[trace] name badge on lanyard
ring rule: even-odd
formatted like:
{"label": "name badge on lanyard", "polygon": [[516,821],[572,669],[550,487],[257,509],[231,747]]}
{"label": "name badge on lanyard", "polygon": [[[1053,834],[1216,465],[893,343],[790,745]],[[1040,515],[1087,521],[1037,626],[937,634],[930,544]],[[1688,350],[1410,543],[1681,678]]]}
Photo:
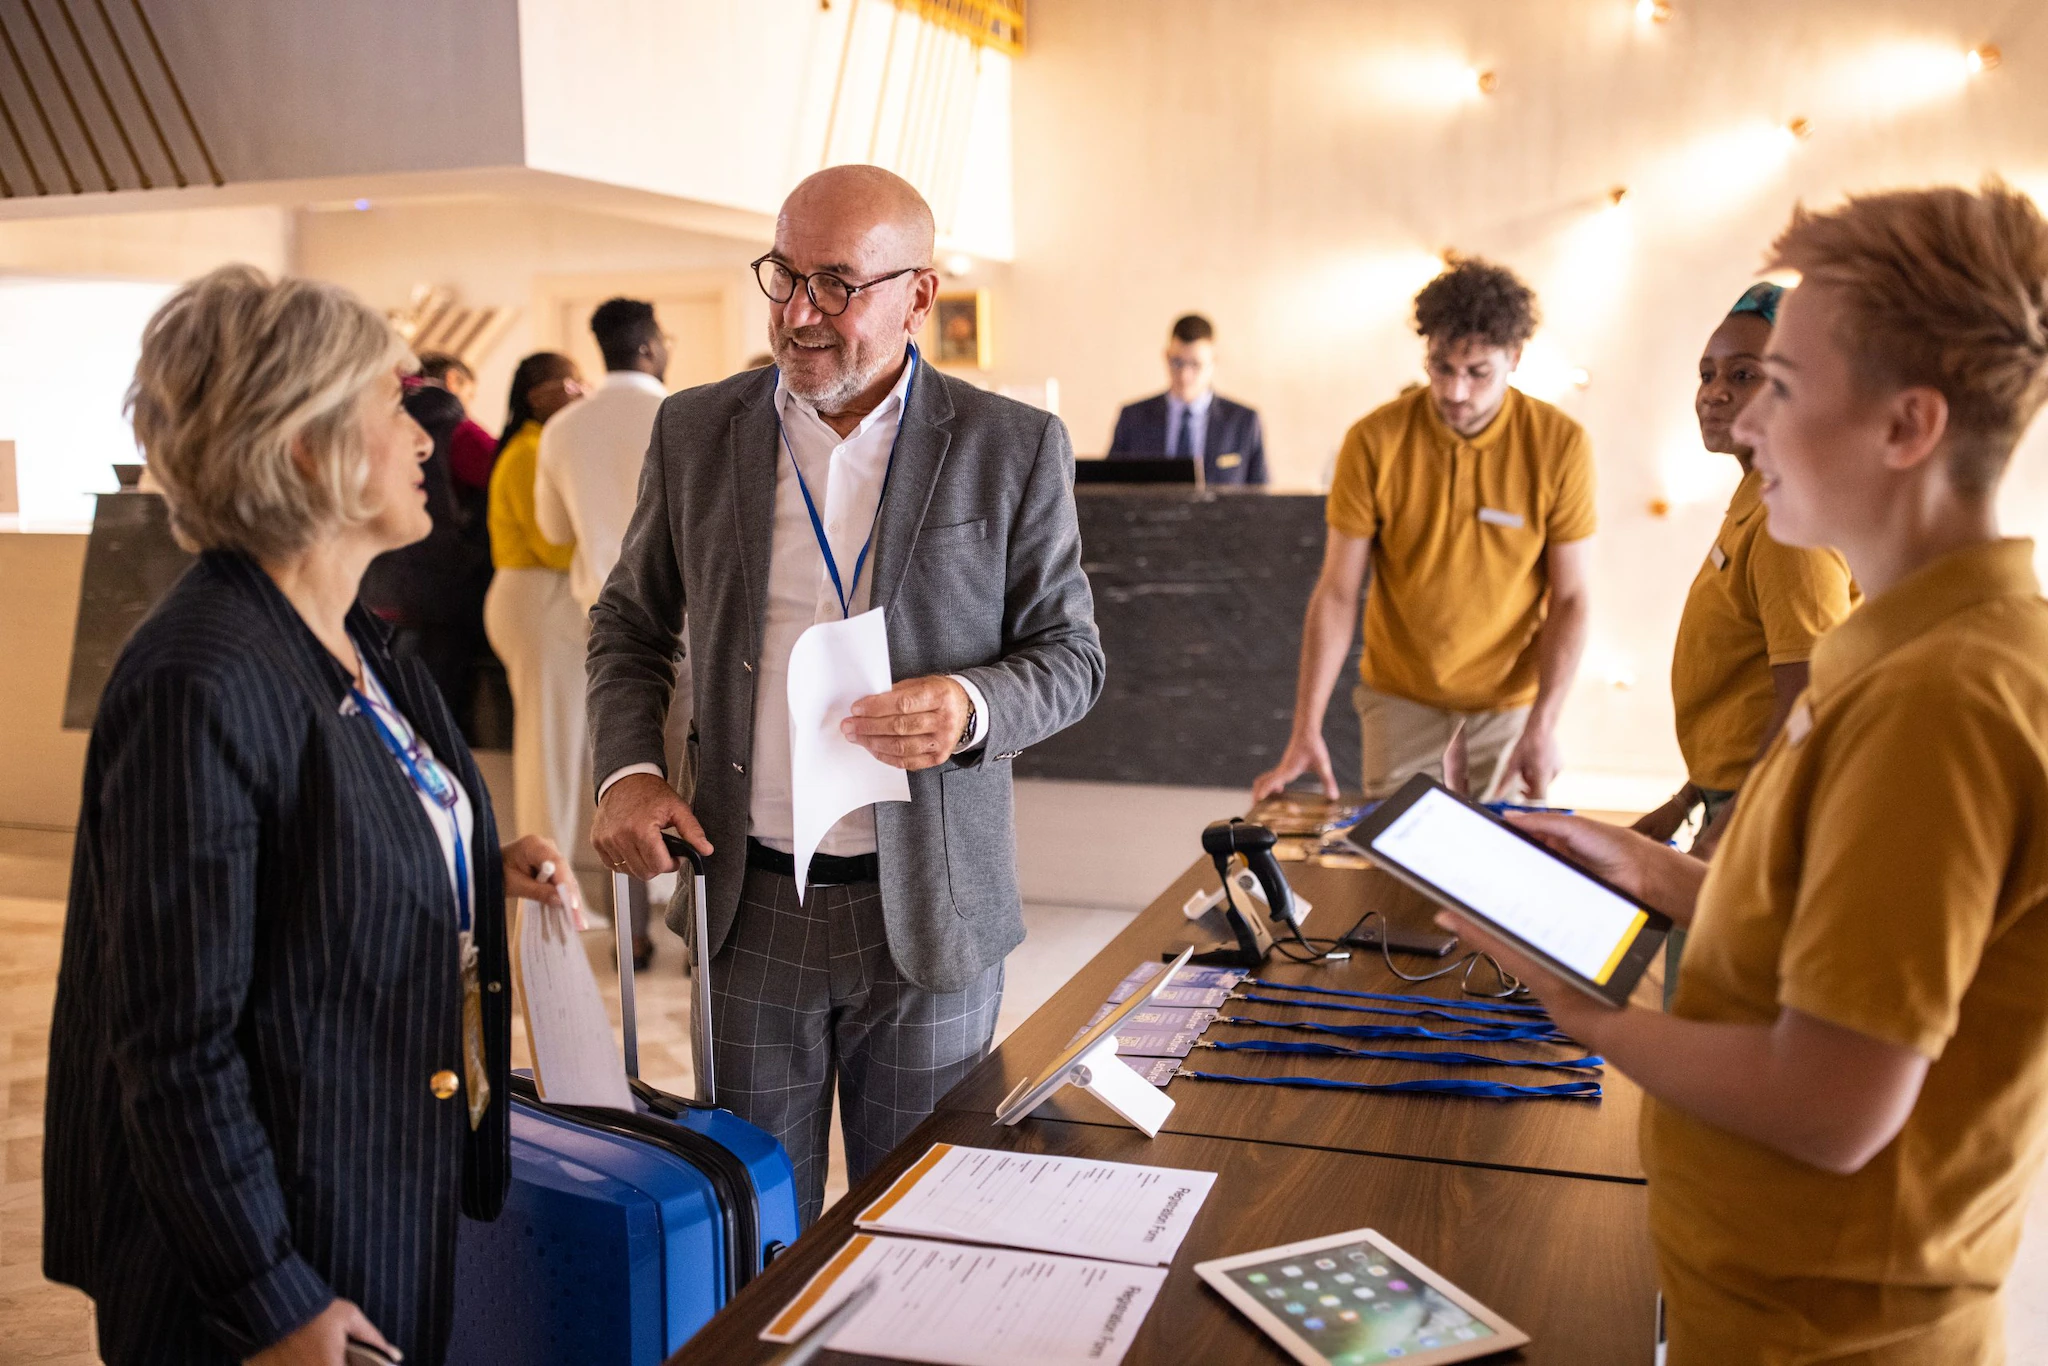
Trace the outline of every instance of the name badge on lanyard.
{"label": "name badge on lanyard", "polygon": [[822,555],[844,618],[851,617],[850,606],[856,595],[858,582],[871,548],[893,465],[921,361],[918,350],[914,344],[908,347],[910,373],[889,454],[873,521],[856,558],[850,580],[843,580],[816,505],[782,422],[779,404],[776,409],[778,432],[791,461],[817,543]]}

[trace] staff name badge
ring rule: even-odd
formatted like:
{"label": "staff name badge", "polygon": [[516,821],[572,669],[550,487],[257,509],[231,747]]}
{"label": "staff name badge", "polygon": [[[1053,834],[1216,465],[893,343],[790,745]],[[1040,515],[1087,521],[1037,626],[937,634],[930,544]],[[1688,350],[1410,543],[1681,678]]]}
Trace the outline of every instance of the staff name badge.
{"label": "staff name badge", "polygon": [[1483,506],[1478,509],[1478,520],[1486,524],[1514,529],[1522,529],[1525,525],[1525,518],[1518,513]]}
{"label": "staff name badge", "polygon": [[1725,568],[1729,558],[1722,548],[1717,543],[1710,551],[1709,560],[1714,569],[1718,571]]}
{"label": "staff name badge", "polygon": [[1784,733],[1788,746],[1799,746],[1810,733],[1813,727],[1813,716],[1810,704],[1802,697],[1787,716],[1784,726]]}

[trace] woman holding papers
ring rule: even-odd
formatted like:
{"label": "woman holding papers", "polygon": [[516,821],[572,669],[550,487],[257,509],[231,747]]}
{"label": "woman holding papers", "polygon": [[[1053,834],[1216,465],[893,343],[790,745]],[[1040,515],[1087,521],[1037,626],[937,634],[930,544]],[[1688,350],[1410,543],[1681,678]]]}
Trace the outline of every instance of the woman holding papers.
{"label": "woman holding papers", "polygon": [[108,1363],[342,1363],[349,1338],[403,1350],[407,1362],[440,1362],[449,1332],[457,1213],[494,1217],[506,1193],[509,1021],[504,896],[573,901],[577,890],[554,846],[535,837],[498,850],[488,794],[443,700],[417,661],[392,659],[379,623],[354,601],[370,559],[429,533],[420,462],[431,445],[400,402],[406,347],[379,315],[340,289],[227,266],[176,292],[146,328],[129,408],[179,538],[201,557],[127,644],[102,697],[89,752],[51,1043],[45,1152],[45,1272],[95,1298],[101,1351]]}
{"label": "woman holding papers", "polygon": [[1687,924],[1692,935],[1672,1012],[1598,1005],[1460,919],[1445,918],[1527,980],[1564,1028],[1630,1074],[1647,1092],[1643,1146],[1670,1335],[1669,1366],[1740,1362],[1987,1363],[2003,1360],[2001,1295],[2048,1128],[2048,620],[2027,541],[2000,539],[1994,493],[2017,440],[2048,392],[2048,224],[2028,199],[1993,181],[1977,194],[1954,189],[1866,196],[1822,215],[1800,211],[1774,247],[1774,264],[1801,271],[1762,359],[1770,382],[1734,425],[1754,456],[1772,535],[1792,545],[1839,547],[1868,600],[1815,647],[1809,685],[1750,779],[1713,864],[1706,866],[1636,834],[1561,817],[1529,818],[1522,827]]}

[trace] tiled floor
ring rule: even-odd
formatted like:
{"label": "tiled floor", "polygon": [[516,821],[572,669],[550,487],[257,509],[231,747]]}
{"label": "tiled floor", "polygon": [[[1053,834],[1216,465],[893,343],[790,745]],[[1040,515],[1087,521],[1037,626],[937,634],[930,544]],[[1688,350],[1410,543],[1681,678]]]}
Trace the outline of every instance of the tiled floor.
{"label": "tiled floor", "polygon": [[[71,844],[65,835],[0,828],[0,1144],[4,1144],[4,1180],[0,1180],[0,1366],[94,1366],[91,1308],[82,1294],[44,1282],[40,1274],[42,1084]],[[1033,1011],[1193,857],[1200,824],[1241,808],[1240,794],[1217,790],[1133,788],[1093,784],[1020,783],[1018,828],[1029,937],[1010,960],[999,1037]],[[639,982],[642,1071],[655,1084],[677,1092],[689,1089],[688,1002],[679,942],[659,929],[656,965]],[[2048,1366],[2048,1199],[2037,1200],[2010,1290],[2009,1366]],[[594,931],[587,942],[606,996],[616,1006],[616,977],[609,967],[609,936]],[[827,1200],[845,1192],[844,1171],[836,1152]]]}

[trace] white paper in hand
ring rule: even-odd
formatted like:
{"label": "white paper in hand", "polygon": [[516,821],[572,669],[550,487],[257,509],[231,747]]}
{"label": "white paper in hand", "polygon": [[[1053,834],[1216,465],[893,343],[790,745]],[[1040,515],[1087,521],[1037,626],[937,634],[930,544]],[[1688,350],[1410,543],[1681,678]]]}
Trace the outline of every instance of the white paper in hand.
{"label": "white paper in hand", "polygon": [[581,939],[565,910],[529,900],[520,900],[515,969],[538,1089],[543,1100],[559,1104],[600,1106],[625,1110],[634,1108],[620,1052]]}
{"label": "white paper in hand", "polygon": [[824,836],[845,815],[875,802],[910,800],[907,772],[886,764],[842,734],[840,727],[857,699],[889,691],[893,685],[883,609],[877,608],[848,619],[818,623],[806,629],[793,646],[787,668],[795,874],[800,902],[807,887],[808,864]]}

